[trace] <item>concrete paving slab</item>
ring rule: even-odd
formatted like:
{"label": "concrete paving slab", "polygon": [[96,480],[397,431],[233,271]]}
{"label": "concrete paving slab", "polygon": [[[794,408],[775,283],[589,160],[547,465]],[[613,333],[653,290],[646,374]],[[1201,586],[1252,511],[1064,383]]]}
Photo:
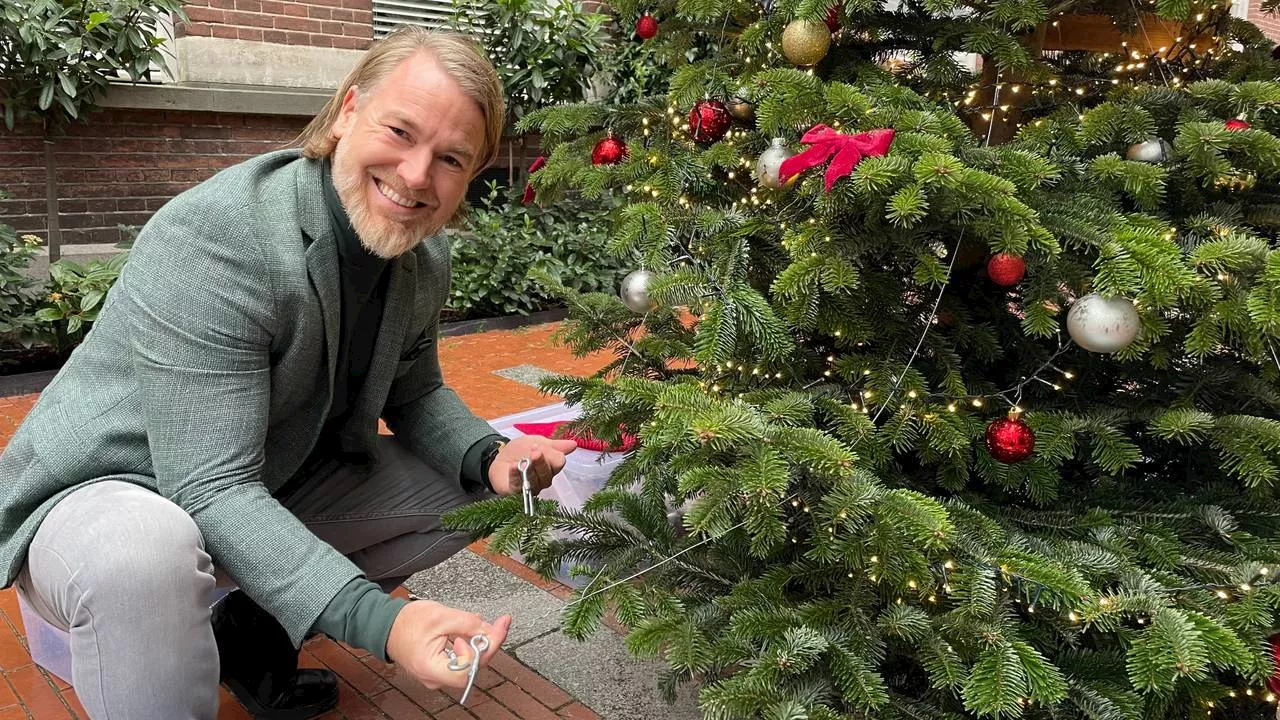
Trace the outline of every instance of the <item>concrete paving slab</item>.
{"label": "concrete paving slab", "polygon": [[504,647],[506,651],[592,709],[605,720],[699,720],[694,691],[684,688],[673,707],[663,700],[657,685],[663,663],[632,659],[619,635],[605,627],[584,643],[567,637],[560,632],[560,618],[565,602],[511,574],[466,549],[435,568],[415,574],[403,584],[413,595],[493,618],[504,613],[513,615],[513,624]]}
{"label": "concrete paving slab", "polygon": [[557,632],[519,646],[512,652],[518,660],[553,682],[591,708],[605,720],[697,720],[701,717],[696,704],[696,695],[691,688],[682,688],[674,705],[668,705],[662,697],[657,684],[663,665],[653,661],[640,661],[630,656],[621,638],[610,630],[603,629],[586,641],[580,642]]}
{"label": "concrete paving slab", "polygon": [[463,550],[442,564],[411,576],[404,584],[407,590],[421,598],[435,601],[451,607],[478,613],[490,620],[504,614],[512,615],[513,623],[505,645],[510,648],[559,629],[563,601],[494,565],[469,550]]}

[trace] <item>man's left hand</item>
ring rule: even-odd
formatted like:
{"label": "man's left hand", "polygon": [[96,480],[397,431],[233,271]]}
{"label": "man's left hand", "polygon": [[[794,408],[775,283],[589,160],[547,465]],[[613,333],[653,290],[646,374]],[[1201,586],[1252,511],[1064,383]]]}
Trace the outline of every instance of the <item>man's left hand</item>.
{"label": "man's left hand", "polygon": [[578,448],[574,440],[552,439],[535,435],[523,435],[507,443],[496,456],[489,468],[488,477],[491,486],[498,495],[519,494],[522,490],[522,475],[519,469],[519,462],[523,459],[530,460],[527,473],[534,495],[552,484],[553,477],[564,467],[566,455]]}

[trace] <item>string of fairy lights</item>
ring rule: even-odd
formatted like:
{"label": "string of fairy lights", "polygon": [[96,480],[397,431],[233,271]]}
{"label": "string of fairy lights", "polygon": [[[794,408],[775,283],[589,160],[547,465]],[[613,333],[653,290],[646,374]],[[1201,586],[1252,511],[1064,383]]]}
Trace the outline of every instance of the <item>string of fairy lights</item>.
{"label": "string of fairy lights", "polygon": [[[1003,82],[998,74],[994,85],[973,85],[955,106],[968,111],[981,112],[989,124],[985,144],[991,144],[991,130],[999,114],[1008,113],[1013,104],[1008,97],[1083,97],[1093,89],[1116,86],[1155,68],[1170,88],[1182,84],[1191,67],[1204,63],[1215,51],[1211,47],[1178,69],[1168,68],[1171,51],[1165,46],[1146,56],[1124,43],[1110,78],[1083,80],[1068,84],[1053,78],[1042,84]],[[1077,376],[1075,371],[1061,367],[1061,358],[1073,343],[1059,337],[1057,346],[1040,366],[1011,386],[988,392],[953,395],[907,390],[900,409],[908,410],[912,404],[935,405],[955,414],[965,407],[981,409],[994,400],[1008,404],[1013,412],[1020,412],[1024,388],[1035,382],[1060,392]],[[858,382],[874,375],[871,367],[863,367],[852,384],[850,407],[865,414],[876,408],[873,425],[895,400],[931,328],[938,323],[938,308],[950,281],[963,232],[951,253],[951,260],[917,342],[904,368],[889,373],[894,382],[881,403],[875,390]],[[1043,612],[1042,598],[1059,594],[1044,583],[1011,570],[1007,565],[995,565],[980,559],[966,559],[965,566],[978,572],[999,573],[1006,602],[1013,602],[1029,615]],[[786,369],[732,360],[714,365],[717,374],[700,382],[704,390],[715,393],[733,389],[760,387],[791,380]],[[747,525],[747,519],[706,537],[621,579],[593,588],[606,571],[604,566],[562,611],[634,580]],[[1275,583],[1269,568],[1263,566],[1257,574],[1259,581],[1239,583],[1206,583],[1161,589],[1166,594],[1206,592],[1226,603]],[[1087,596],[1053,603],[1065,623],[1088,632],[1096,619],[1108,611],[1116,597],[1103,594],[1094,603]],[[954,558],[934,564],[929,580],[908,578],[905,587],[933,606],[954,591],[949,574],[957,568]],[[742,197],[734,199],[729,207],[746,212],[760,211],[777,206],[776,195],[751,187]],[[673,104],[668,106],[666,122],[673,141],[686,139],[690,127]],[[1265,688],[1243,687],[1229,692],[1231,698],[1241,694],[1275,704],[1278,698]],[[834,376],[845,359],[832,352],[825,357],[828,364],[821,377],[808,383],[806,389]],[[638,183],[625,186],[624,191],[658,200],[663,192],[651,184]],[[872,555],[864,572],[871,583],[883,582],[879,556]],[[694,248],[674,239],[682,252],[671,263],[698,263]],[[781,500],[807,515],[814,514],[797,492]],[[746,170],[729,169],[726,175],[732,182],[741,171],[749,176],[751,161],[743,156],[738,166]],[[731,143],[749,137],[748,131],[729,130],[722,141]],[[646,144],[657,130],[647,117],[641,121]],[[673,201],[685,209],[695,204],[682,190]],[[991,105],[974,104],[981,91],[992,89]],[[1141,626],[1150,621],[1142,613],[1134,613],[1133,621]],[[825,530],[833,537],[840,529],[834,521]],[[647,159],[654,165],[661,163],[661,156],[652,152]],[[627,359],[636,352],[634,345],[620,340],[628,349]],[[1194,41],[1184,48],[1192,52],[1198,50]],[[902,605],[904,597],[899,594],[891,602]],[[724,295],[723,289],[716,286],[712,295]],[[792,533],[790,543],[799,543],[800,537]],[[837,329],[831,334],[839,340],[843,330]],[[849,579],[858,576],[855,568],[847,573]],[[783,247],[792,249],[784,238]],[[779,225],[786,232],[787,222]],[[768,51],[777,53],[769,43]],[[1174,42],[1183,43],[1181,35]]]}

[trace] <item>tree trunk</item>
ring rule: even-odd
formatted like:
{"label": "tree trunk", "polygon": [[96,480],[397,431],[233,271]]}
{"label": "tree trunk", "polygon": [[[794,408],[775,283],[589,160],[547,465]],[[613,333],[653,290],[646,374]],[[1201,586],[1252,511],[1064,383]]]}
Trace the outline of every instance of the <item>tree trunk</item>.
{"label": "tree trunk", "polygon": [[60,259],[61,240],[58,189],[56,174],[56,161],[54,151],[54,140],[44,139],[44,154],[46,174],[46,205],[47,227],[47,243],[50,265]]}

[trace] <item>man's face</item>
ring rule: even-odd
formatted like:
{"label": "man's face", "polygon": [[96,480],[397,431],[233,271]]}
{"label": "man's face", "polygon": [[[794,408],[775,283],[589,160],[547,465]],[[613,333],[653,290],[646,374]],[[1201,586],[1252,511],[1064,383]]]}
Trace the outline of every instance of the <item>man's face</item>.
{"label": "man's face", "polygon": [[331,132],[338,140],[332,161],[335,188],[363,245],[376,256],[389,259],[399,256],[442,228],[455,213],[477,168],[485,137],[484,119],[479,107],[429,54],[421,53],[402,63],[370,93],[354,87],[347,94]]}

